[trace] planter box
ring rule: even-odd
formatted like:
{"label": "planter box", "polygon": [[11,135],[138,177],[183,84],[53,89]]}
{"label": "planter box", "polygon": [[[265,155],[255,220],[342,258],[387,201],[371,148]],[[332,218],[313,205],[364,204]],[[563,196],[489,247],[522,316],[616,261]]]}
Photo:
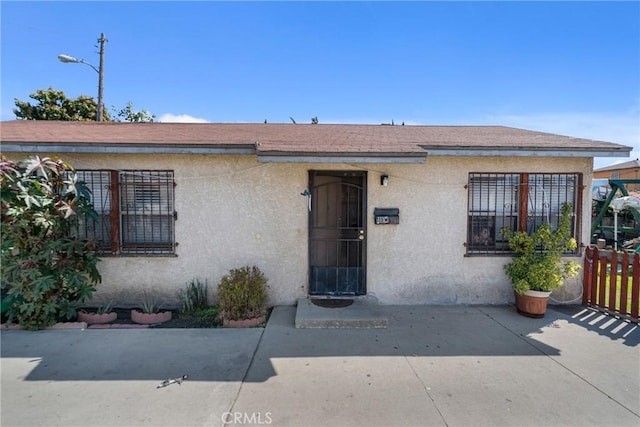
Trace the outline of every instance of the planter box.
{"label": "planter box", "polygon": [[156,313],[146,313],[133,309],[131,312],[131,320],[136,323],[141,324],[146,324],[148,325],[153,324],[157,324],[166,322],[172,319],[172,311],[167,311]]}
{"label": "planter box", "polygon": [[531,291],[527,291],[523,296],[515,291],[516,306],[518,313],[528,317],[541,318],[545,315],[547,307],[548,299],[550,292]]}
{"label": "planter box", "polygon": [[233,328],[243,328],[254,327],[259,325],[265,321],[265,316],[255,318],[251,319],[233,320],[223,320],[223,326]]}
{"label": "planter box", "polygon": [[93,313],[89,313],[80,311],[77,315],[77,320],[80,322],[85,322],[89,325],[94,324],[103,324],[113,322],[117,317],[117,313],[114,312],[110,313],[101,314]]}

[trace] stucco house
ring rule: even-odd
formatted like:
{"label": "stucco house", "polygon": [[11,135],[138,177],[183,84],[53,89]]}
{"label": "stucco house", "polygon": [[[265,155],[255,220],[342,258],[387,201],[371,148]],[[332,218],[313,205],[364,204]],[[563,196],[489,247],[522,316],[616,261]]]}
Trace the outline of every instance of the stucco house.
{"label": "stucco house", "polygon": [[[636,179],[640,179],[640,159],[637,159],[629,161],[615,164],[599,168],[594,170],[594,179],[612,179],[617,180]],[[630,183],[626,185],[627,191],[640,191],[640,184]]]}
{"label": "stucco house", "polygon": [[[229,269],[249,264],[259,266],[269,279],[271,304],[293,304],[300,297],[370,296],[385,304],[469,304],[513,302],[513,291],[502,269],[511,253],[499,231],[504,227],[530,231],[543,222],[556,222],[562,203],[574,205],[574,234],[582,248],[589,243],[593,157],[627,157],[632,148],[622,145],[499,126],[431,126],[256,124],[102,123],[36,121],[1,122],[0,133],[3,156],[16,160],[32,155],[56,155],[73,164],[92,189],[100,221],[86,225],[81,232],[99,239],[103,256],[100,265],[103,281],[95,298],[137,303],[142,292],[151,290],[175,301],[176,292],[193,278],[207,279],[211,289]],[[554,293],[555,299],[568,300],[580,295],[580,277]]]}

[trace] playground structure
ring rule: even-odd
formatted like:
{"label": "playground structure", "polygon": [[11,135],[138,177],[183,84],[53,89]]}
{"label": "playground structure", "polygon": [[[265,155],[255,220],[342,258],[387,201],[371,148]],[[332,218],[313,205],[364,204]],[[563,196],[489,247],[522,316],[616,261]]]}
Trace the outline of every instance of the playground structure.
{"label": "playground structure", "polygon": [[640,236],[640,195],[628,191],[625,184],[640,184],[640,179],[611,179],[607,180],[594,180],[594,184],[598,181],[607,181],[608,188],[601,185],[594,185],[592,204],[591,244],[596,244],[599,239],[605,239],[606,243],[616,249],[630,242],[632,251],[640,251],[640,245],[637,241]]}

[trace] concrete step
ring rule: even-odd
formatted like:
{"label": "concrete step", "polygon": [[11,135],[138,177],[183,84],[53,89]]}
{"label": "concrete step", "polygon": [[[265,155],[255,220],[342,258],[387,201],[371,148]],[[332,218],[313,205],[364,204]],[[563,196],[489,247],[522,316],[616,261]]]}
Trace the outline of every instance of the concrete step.
{"label": "concrete step", "polygon": [[370,299],[354,299],[354,303],[347,307],[331,308],[320,307],[312,303],[311,299],[305,298],[300,298],[297,304],[295,322],[295,328],[386,328],[388,325],[388,318],[384,314],[378,304]]}

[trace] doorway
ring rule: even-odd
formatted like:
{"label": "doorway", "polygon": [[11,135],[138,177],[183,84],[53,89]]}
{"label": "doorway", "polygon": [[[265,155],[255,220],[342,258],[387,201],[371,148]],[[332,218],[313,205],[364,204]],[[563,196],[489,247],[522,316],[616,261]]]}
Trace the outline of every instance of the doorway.
{"label": "doorway", "polygon": [[309,185],[311,196],[309,218],[309,257],[310,263],[309,296],[357,296],[366,294],[366,177],[366,172],[340,171],[311,171],[309,175]]}

